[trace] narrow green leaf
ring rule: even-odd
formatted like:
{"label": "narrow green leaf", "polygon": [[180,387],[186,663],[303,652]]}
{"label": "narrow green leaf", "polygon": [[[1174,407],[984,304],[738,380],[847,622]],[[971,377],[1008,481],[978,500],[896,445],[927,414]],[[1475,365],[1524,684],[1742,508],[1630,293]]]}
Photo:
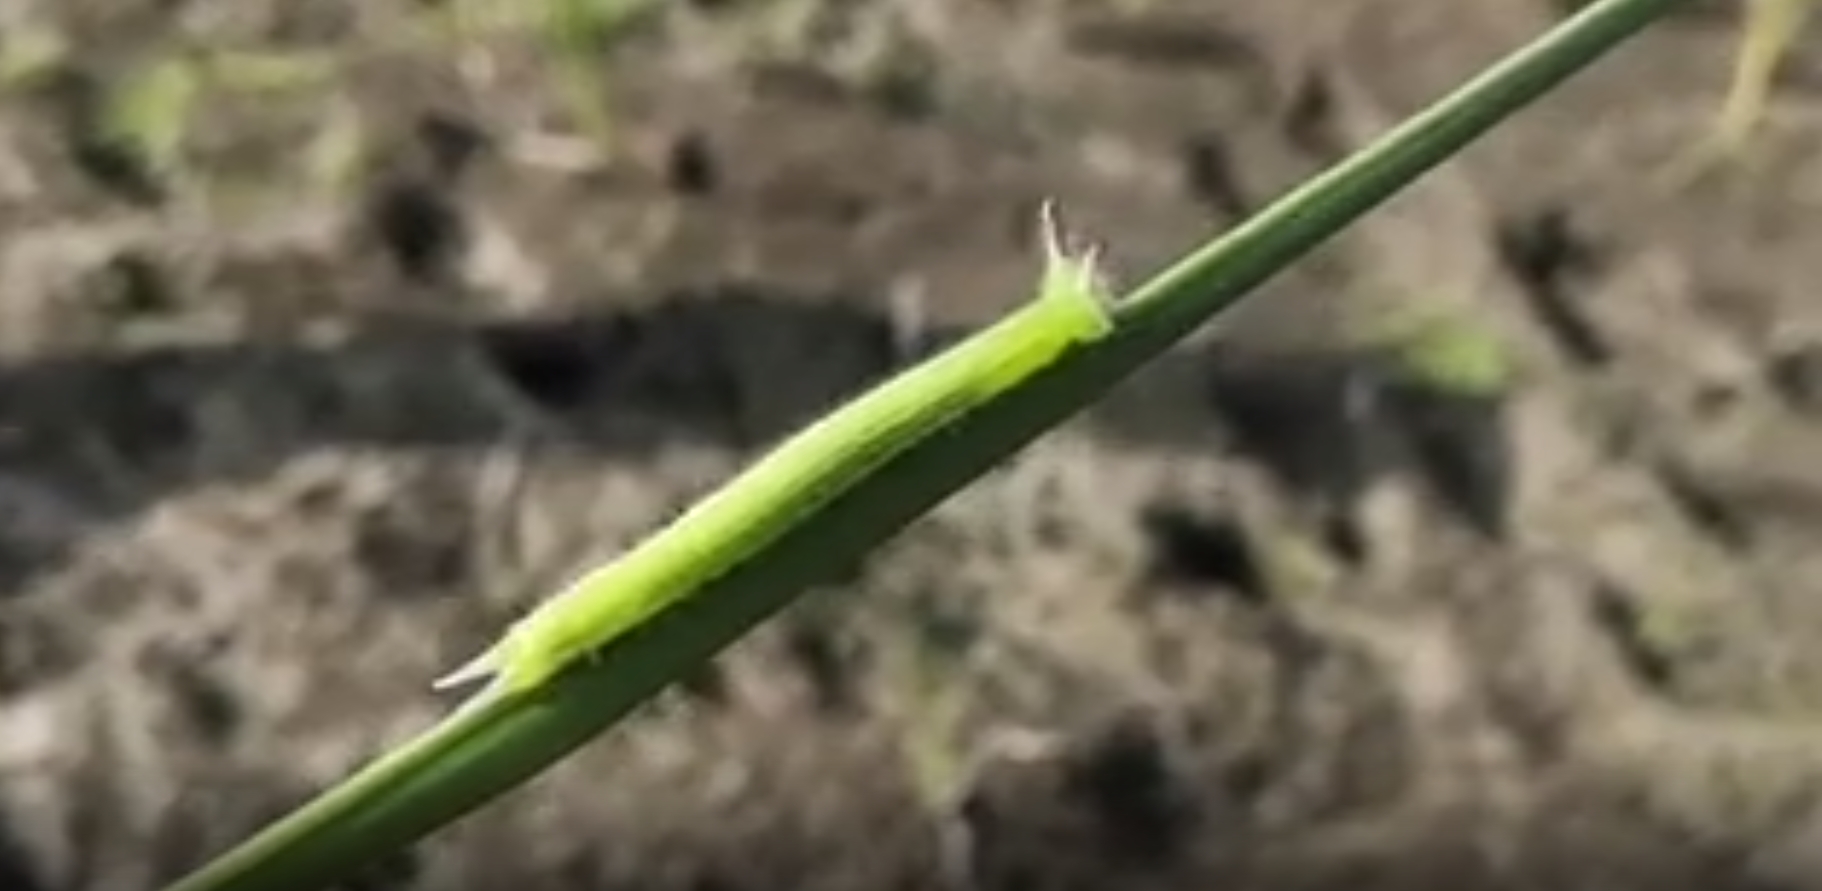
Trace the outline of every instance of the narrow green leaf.
{"label": "narrow green leaf", "polygon": [[186,54],[157,59],[139,68],[116,85],[109,93],[100,124],[100,134],[103,140],[129,153],[149,169],[162,174],[171,172],[180,165],[195,103],[202,89],[202,76],[195,61]]}
{"label": "narrow green leaf", "polygon": [[567,675],[538,698],[505,700],[451,717],[176,885],[170,891],[313,890],[458,818],[544,770],[788,603],[806,587],[831,581],[835,574],[1017,450],[1077,412],[1248,292],[1481,135],[1684,0],[1601,0],[1357,154],[1299,188],[1243,225],[1184,259],[1135,291],[1117,311],[1119,326],[1109,338],[1030,380],[957,424],[952,435],[936,437],[889,462],[878,474],[849,490],[761,556],[607,650],[593,666]]}

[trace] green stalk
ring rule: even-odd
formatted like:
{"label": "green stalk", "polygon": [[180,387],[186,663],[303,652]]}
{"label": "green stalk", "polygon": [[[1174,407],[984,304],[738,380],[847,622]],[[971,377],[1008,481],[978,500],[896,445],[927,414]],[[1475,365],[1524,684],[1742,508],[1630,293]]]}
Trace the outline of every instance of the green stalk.
{"label": "green stalk", "polygon": [[589,668],[568,674],[541,697],[501,700],[442,722],[177,884],[169,891],[305,891],[322,887],[363,865],[414,841],[524,782],[593,738],[675,679],[698,666],[810,586],[825,583],[918,517],[1049,429],[1061,423],[1273,275],[1684,0],[1600,0],[1360,152],[1297,189],[1236,229],[1195,252],[1134,291],[1117,310],[1117,331],[957,423],[953,432],[903,453],[763,554],[608,649]]}

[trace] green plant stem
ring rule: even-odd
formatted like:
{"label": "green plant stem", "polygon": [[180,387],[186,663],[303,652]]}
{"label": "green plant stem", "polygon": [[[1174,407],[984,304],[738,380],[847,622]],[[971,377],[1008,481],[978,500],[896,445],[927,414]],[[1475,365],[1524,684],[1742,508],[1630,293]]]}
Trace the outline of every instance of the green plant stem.
{"label": "green plant stem", "polygon": [[1601,0],[1353,156],[1295,190],[1244,224],[1197,251],[1133,292],[1117,311],[1119,326],[1112,336],[957,423],[953,435],[937,437],[889,462],[878,475],[854,487],[767,552],[604,652],[595,665],[564,677],[539,697],[500,701],[452,716],[178,883],[169,891],[305,891],[323,886],[471,811],[547,768],[791,601],[802,589],[826,582],[960,488],[1087,405],[1251,290],[1614,46],[1685,0]]}

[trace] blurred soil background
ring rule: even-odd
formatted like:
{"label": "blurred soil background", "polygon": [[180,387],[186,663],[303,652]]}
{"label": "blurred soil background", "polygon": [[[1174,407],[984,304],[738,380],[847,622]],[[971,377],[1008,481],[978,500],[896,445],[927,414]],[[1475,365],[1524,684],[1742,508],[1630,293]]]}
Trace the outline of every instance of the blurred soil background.
{"label": "blurred soil background", "polygon": [[[820,408],[1023,299],[1035,272],[1034,209],[1054,195],[1129,283],[1339,157],[1567,13],[1547,0],[694,0],[551,37],[535,3],[341,0],[10,0],[0,8],[0,887],[10,891],[136,891],[198,864],[444,712],[427,685],[585,562],[611,555]],[[1678,190],[1656,173],[1709,124],[1729,72],[1737,10],[1713,2],[1655,28],[1264,290],[1239,312],[918,525],[837,589],[817,593],[575,760],[363,878],[360,889],[795,891],[1822,889],[1822,241],[1822,58],[1811,40],[1785,70],[1771,127],[1749,167]]]}

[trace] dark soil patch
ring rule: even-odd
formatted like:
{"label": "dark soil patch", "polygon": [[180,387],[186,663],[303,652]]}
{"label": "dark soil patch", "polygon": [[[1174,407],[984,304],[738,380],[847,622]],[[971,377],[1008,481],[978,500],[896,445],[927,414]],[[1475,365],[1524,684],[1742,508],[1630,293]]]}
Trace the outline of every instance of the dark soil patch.
{"label": "dark soil patch", "polygon": [[[217,43],[324,52],[335,64],[287,90],[228,84],[197,107],[190,168],[160,172],[98,137],[108,88],[180,35],[172,12],[66,0],[26,4],[18,21],[63,32],[75,52],[47,76],[7,85],[0,111],[0,846],[0,887],[27,891],[128,891],[193,866],[446,708],[426,684],[584,560],[610,555],[796,423],[1010,305],[1031,281],[1036,201],[1056,195],[1130,280],[1251,211],[1563,14],[1558,3],[1271,0],[1219,4],[893,3],[686,4],[625,36],[590,71],[618,141],[605,159],[571,136],[574,110],[524,38],[426,45],[405,4],[185,3]],[[1815,129],[1801,114],[1775,128],[1765,164],[1723,186],[1670,195],[1649,172],[1702,125],[1724,79],[1728,23],[1694,17],[1642,39],[1260,293],[1210,339],[1186,347],[859,569],[850,584],[781,619],[555,774],[368,874],[358,888],[912,889],[1779,889],[1822,888],[1820,562],[1822,370],[1810,273],[1822,214],[1801,198]],[[1393,380],[1365,333],[1387,313],[1463,310],[1509,345],[1523,370],[1499,399],[1451,399]],[[893,670],[897,653],[941,639],[947,690],[967,694],[943,796],[906,759],[937,719]]]}

